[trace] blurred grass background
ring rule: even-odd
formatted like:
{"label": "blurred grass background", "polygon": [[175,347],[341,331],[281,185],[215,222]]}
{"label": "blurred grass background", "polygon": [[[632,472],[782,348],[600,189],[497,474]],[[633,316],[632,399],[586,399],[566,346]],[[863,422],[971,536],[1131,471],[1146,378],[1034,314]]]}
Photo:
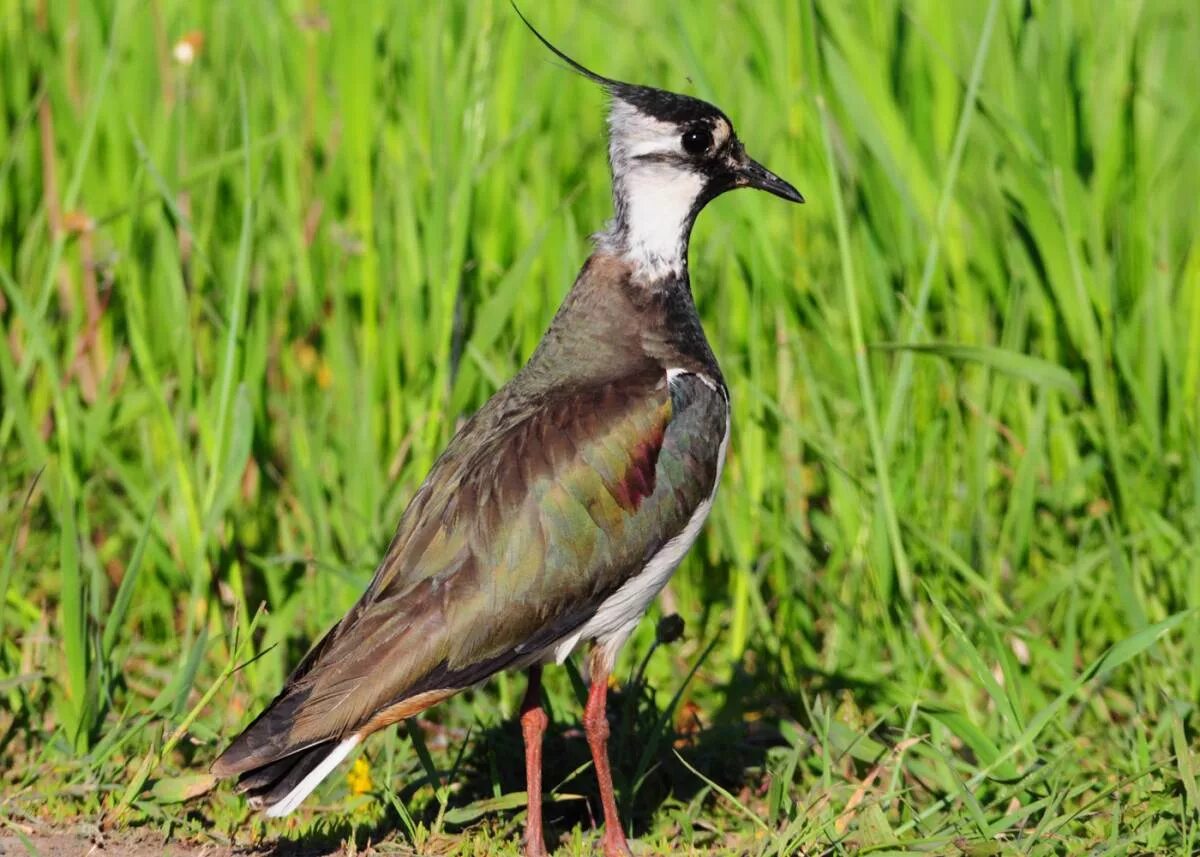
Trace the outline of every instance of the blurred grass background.
{"label": "blurred grass background", "polygon": [[[687,622],[682,641],[659,647],[649,620],[625,651],[615,742],[619,796],[647,853],[1189,853],[1197,847],[1200,671],[1200,346],[1200,104],[1195,97],[1200,21],[1189,2],[853,2],[529,3],[523,9],[554,42],[601,73],[712,99],[731,116],[750,152],[807,194],[803,209],[748,192],[719,199],[699,220],[690,261],[697,303],[734,395],[734,435],[721,493],[708,528],[651,618],[677,611]],[[610,212],[601,92],[554,64],[505,4],[0,0],[0,564],[0,822],[23,835],[108,818],[178,839],[230,844],[266,837],[457,853],[516,853],[521,819],[520,732],[508,724],[524,682],[504,677],[370,743],[354,777],[334,776],[295,820],[265,824],[224,788],[185,804],[218,749],[276,690],[292,664],[362,591],[405,504],[460,420],[512,375],[532,350]],[[578,676],[553,671],[549,836],[566,853],[589,853],[597,802],[578,723]]]}

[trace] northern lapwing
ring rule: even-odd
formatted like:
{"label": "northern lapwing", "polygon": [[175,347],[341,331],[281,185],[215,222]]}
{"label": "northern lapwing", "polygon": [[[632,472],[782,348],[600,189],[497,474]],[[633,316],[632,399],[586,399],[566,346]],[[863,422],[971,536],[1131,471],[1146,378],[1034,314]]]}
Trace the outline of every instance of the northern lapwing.
{"label": "northern lapwing", "polygon": [[211,766],[217,776],[239,775],[238,788],[269,816],[288,815],[366,737],[505,670],[528,670],[529,682],[519,713],[525,745],[528,800],[525,854],[545,855],[541,815],[541,744],[549,720],[541,707],[540,673],[543,663],[561,663],[582,642],[593,642],[588,663],[590,685],[583,721],[598,780],[605,825],[604,854],[628,854],[613,792],[607,749],[606,691],[616,654],[696,538],[711,508],[731,434],[729,398],[724,378],[703,331],[691,293],[687,254],[693,223],[704,205],[728,190],[752,186],[796,203],[804,201],[797,189],[748,156],[728,117],[714,105],[692,97],[605,78],[569,58],[524,21],[550,52],[609,93],[609,151],[615,212],[528,363],[461,427],[414,496],[366,592],[298,665],[274,700]]}

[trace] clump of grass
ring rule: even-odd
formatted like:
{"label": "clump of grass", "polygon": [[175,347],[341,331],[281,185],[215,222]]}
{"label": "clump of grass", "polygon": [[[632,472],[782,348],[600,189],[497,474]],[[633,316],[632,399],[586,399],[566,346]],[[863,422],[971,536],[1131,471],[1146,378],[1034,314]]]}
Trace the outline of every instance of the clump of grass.
{"label": "clump of grass", "polygon": [[[734,394],[734,437],[721,497],[706,533],[671,585],[671,607],[687,620],[683,641],[656,648],[650,621],[626,652],[615,771],[636,838],[651,852],[852,853],[918,848],[938,853],[1189,853],[1196,849],[1200,519],[1200,247],[1198,111],[1190,84],[1200,25],[1182,1],[1095,10],[1075,4],[719,4],[530,9],[545,32],[604,73],[691,92],[723,106],[753,153],[807,193],[803,210],[736,193],[703,215],[693,240],[695,297]],[[297,821],[264,823],[224,789],[185,803],[221,743],[273,694],[289,667],[361,591],[406,502],[459,421],[510,376],[535,345],[609,211],[600,93],[552,64],[505,4],[190,4],[39,3],[0,14],[0,390],[0,696],[0,820],[25,834],[114,817],[185,839],[245,843],[263,835],[467,853],[515,853],[520,819],[519,734],[506,723],[522,688],[506,677],[370,744],[352,783],[334,777]],[[595,796],[577,723],[581,685],[573,672],[548,676],[556,758],[548,774],[550,830],[567,854],[589,853]]]}

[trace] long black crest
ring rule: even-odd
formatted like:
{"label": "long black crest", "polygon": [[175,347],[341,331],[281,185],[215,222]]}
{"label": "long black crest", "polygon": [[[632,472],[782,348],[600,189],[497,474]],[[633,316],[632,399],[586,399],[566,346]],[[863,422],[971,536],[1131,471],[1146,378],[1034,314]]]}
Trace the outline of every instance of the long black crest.
{"label": "long black crest", "polygon": [[533,35],[548,49],[574,71],[605,88],[610,95],[632,105],[642,113],[662,121],[678,123],[700,119],[727,118],[719,109],[705,101],[688,96],[646,86],[626,83],[603,76],[589,69],[563,52],[538,31],[517,6],[514,0],[510,0],[513,9]]}
{"label": "long black crest", "polygon": [[564,53],[539,32],[521,11],[514,1],[510,0],[513,9],[533,35],[548,49],[560,59],[566,63],[576,72],[611,91],[616,87],[627,85],[595,73]]}

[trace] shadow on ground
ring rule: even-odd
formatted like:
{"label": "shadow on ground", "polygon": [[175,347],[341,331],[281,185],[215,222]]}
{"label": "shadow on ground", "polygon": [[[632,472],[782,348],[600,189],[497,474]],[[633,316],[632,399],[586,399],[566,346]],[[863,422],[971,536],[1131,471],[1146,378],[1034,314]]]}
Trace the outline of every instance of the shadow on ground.
{"label": "shadow on ground", "polygon": [[[768,750],[785,743],[778,724],[786,719],[807,727],[807,713],[768,666],[774,661],[764,653],[757,659],[752,654],[748,661],[762,666],[752,674],[739,669],[717,693],[705,695],[722,702],[712,710],[697,710],[684,691],[661,707],[639,668],[627,685],[610,691],[608,708],[611,730],[609,751],[622,819],[635,838],[649,830],[657,813],[668,799],[686,804],[712,782],[736,796],[764,787]],[[507,795],[525,790],[523,743],[518,722],[513,719],[474,734],[457,762],[440,753],[438,776],[460,783],[448,805],[446,831],[455,834],[485,817],[505,819],[514,844],[523,830],[523,805],[502,811],[485,805],[498,794]],[[570,705],[546,709],[552,720],[544,742],[545,836],[550,848],[577,825],[587,831],[598,827],[603,816],[588,748],[580,722],[587,687],[569,664],[576,699]],[[354,825],[348,818],[331,822],[327,828],[290,839],[282,838],[258,853],[281,857],[307,857],[334,853],[351,841],[360,849],[394,836],[407,841],[407,828],[393,809],[374,825]],[[880,691],[839,676],[812,674],[814,693],[825,695],[848,689],[866,706]],[[416,792],[430,783],[427,777],[408,782],[398,795],[404,806],[411,806]],[[434,801],[415,820],[433,827],[439,810]],[[422,738],[436,740],[439,725],[421,722]],[[682,677],[693,666],[677,658]],[[555,800],[555,795],[576,795],[583,798]],[[455,817],[470,816],[456,826]]]}

